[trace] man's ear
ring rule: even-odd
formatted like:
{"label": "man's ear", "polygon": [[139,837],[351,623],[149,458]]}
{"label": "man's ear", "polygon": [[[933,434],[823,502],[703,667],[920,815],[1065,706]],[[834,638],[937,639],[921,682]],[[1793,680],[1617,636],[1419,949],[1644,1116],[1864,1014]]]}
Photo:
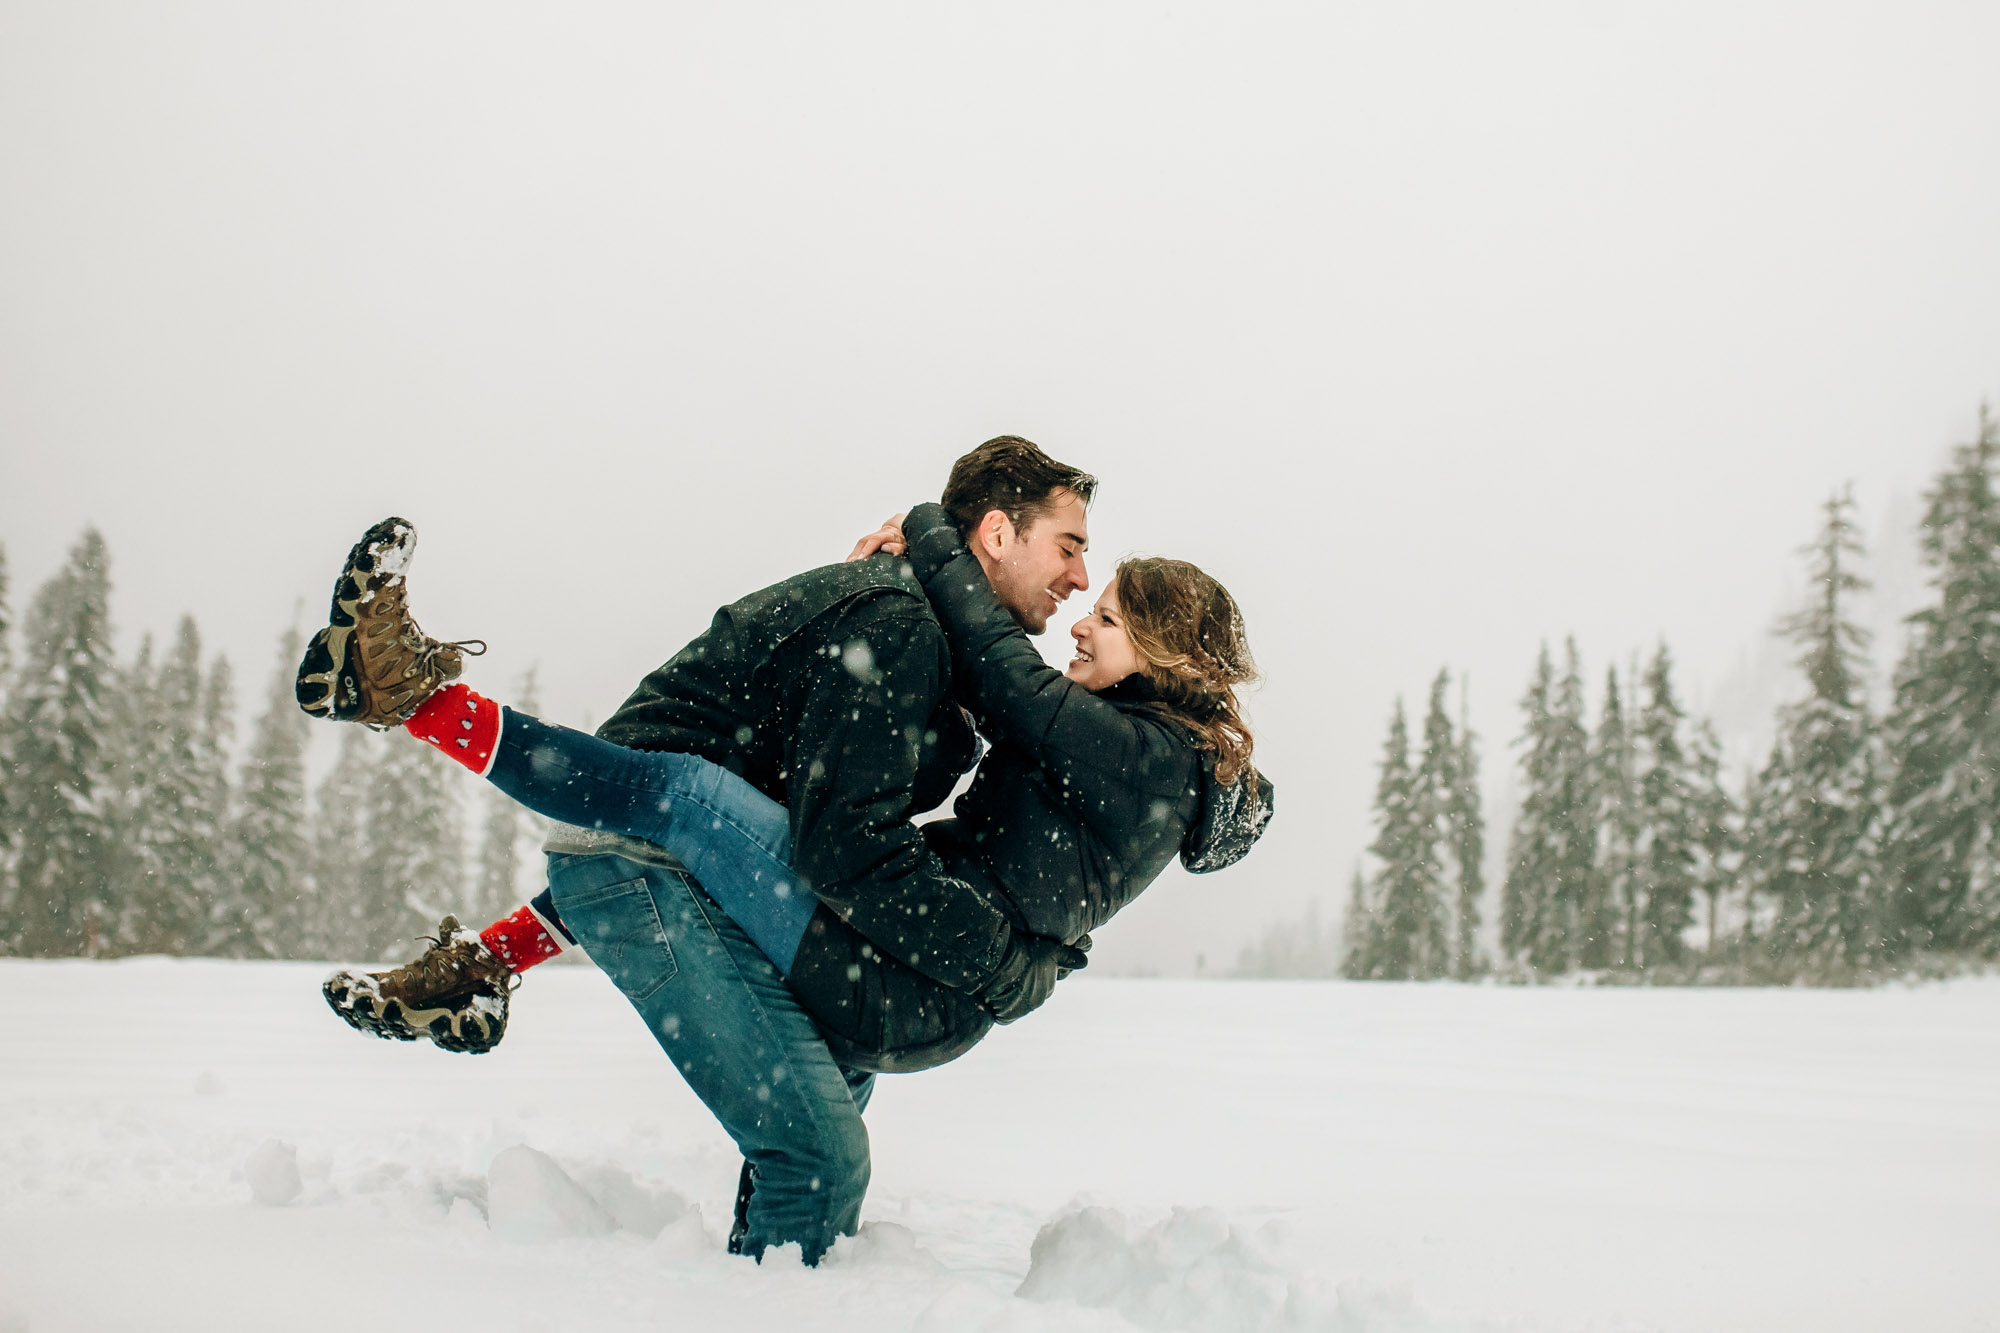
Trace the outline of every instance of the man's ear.
{"label": "man's ear", "polygon": [[1007,547],[1015,541],[1017,537],[1014,526],[1005,513],[997,508],[986,513],[972,535],[972,545],[990,559],[999,559]]}

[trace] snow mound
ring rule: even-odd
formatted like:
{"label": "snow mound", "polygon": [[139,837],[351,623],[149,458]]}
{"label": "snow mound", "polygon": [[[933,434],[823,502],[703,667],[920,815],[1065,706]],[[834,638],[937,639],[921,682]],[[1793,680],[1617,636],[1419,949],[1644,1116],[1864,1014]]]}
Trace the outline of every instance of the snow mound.
{"label": "snow mound", "polygon": [[303,1186],[297,1160],[297,1150],[293,1145],[271,1138],[264,1141],[248,1155],[242,1168],[255,1203],[268,1206],[280,1206],[290,1203],[301,1194]]}
{"label": "snow mound", "polygon": [[916,1274],[944,1274],[947,1270],[938,1259],[920,1246],[913,1230],[895,1223],[872,1221],[861,1224],[857,1235],[838,1238],[821,1265],[830,1269],[867,1267],[907,1269]]}
{"label": "snow mound", "polygon": [[693,1210],[699,1224],[699,1210],[688,1198],[673,1189],[642,1184],[626,1171],[605,1162],[577,1169],[576,1180],[605,1212],[616,1229],[653,1239]]}
{"label": "snow mound", "polygon": [[1113,1310],[1141,1328],[1219,1333],[1348,1333],[1362,1322],[1341,1317],[1332,1287],[1317,1276],[1296,1272],[1281,1260],[1282,1235],[1273,1223],[1252,1233],[1230,1224],[1219,1208],[1175,1208],[1165,1220],[1131,1235],[1124,1214],[1105,1207],[1081,1207],[1044,1224],[1031,1246],[1029,1271],[1016,1294],[1031,1301],[1072,1301],[1080,1305]]}
{"label": "snow mound", "polygon": [[655,1252],[666,1266],[673,1268],[685,1268],[706,1264],[724,1255],[724,1248],[708,1235],[699,1206],[690,1206],[686,1212],[660,1230],[654,1240]]}
{"label": "snow mound", "polygon": [[549,1156],[524,1144],[505,1148],[493,1159],[487,1174],[488,1225],[493,1232],[508,1240],[534,1241],[566,1237],[599,1237],[616,1230],[615,1220],[598,1201]]}

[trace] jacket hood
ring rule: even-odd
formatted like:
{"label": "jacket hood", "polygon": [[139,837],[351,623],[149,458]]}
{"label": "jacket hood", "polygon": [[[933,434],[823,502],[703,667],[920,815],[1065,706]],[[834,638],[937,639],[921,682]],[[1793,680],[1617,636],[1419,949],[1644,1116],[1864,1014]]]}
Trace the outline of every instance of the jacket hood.
{"label": "jacket hood", "polygon": [[1201,779],[1203,787],[1201,815],[1182,843],[1179,855],[1184,868],[1193,873],[1207,873],[1229,867],[1246,856],[1262,835],[1274,812],[1274,786],[1253,768],[1232,783],[1223,785],[1215,780],[1212,756],[1204,756]]}

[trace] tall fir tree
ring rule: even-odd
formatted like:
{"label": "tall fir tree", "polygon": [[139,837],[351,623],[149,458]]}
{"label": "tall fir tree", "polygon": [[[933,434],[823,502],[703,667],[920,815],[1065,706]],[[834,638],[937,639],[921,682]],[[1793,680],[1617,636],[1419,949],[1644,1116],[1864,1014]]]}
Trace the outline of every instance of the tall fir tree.
{"label": "tall fir tree", "polygon": [[276,666],[241,769],[239,810],[232,840],[236,862],[232,891],[218,904],[222,908],[213,924],[217,950],[228,956],[248,958],[300,957],[310,925],[308,817],[305,762],[310,736],[310,720],[296,707],[293,676],[303,648],[303,637],[295,627],[280,636]]}
{"label": "tall fir tree", "polygon": [[1447,814],[1456,879],[1456,907],[1453,923],[1453,975],[1462,981],[1482,975],[1486,970],[1478,948],[1484,893],[1485,825],[1478,784],[1479,760],[1477,738],[1470,725],[1469,708],[1462,681],[1460,720],[1455,780],[1448,799]]}
{"label": "tall fir tree", "polygon": [[192,617],[184,616],[150,690],[139,741],[135,743],[133,821],[121,836],[140,872],[127,884],[118,906],[115,935],[120,951],[185,955],[198,951],[205,939],[208,908],[216,887],[211,870],[218,838],[203,731],[206,725],[200,633]]}
{"label": "tall fir tree", "polygon": [[1645,673],[1646,700],[1635,731],[1638,753],[1638,785],[1642,834],[1637,859],[1637,876],[1643,897],[1635,959],[1641,969],[1677,965],[1686,959],[1685,935],[1693,919],[1698,854],[1692,814],[1688,800],[1689,780],[1680,732],[1686,715],[1674,694],[1671,656],[1661,643]]}
{"label": "tall fir tree", "polygon": [[1358,863],[1352,871],[1348,901],[1342,923],[1339,964],[1339,975],[1349,979],[1368,979],[1373,973],[1374,913],[1365,876]]}
{"label": "tall fir tree", "polygon": [[62,568],[38,592],[26,618],[23,665],[11,703],[9,727],[14,748],[10,811],[16,846],[12,898],[0,915],[0,946],[28,955],[67,956],[86,952],[103,888],[110,840],[105,812],[105,699],[116,672],[109,613],[109,554],[101,533],[86,529]]}
{"label": "tall fir tree", "polygon": [[1781,622],[1779,630],[1796,644],[1808,688],[1805,699],[1780,710],[1774,774],[1767,788],[1774,803],[1766,826],[1781,839],[1765,853],[1772,870],[1767,887],[1775,901],[1776,917],[1764,947],[1782,971],[1818,973],[1869,966],[1883,949],[1878,851],[1880,814],[1873,724],[1869,715],[1866,684],[1868,632],[1851,617],[1851,599],[1869,586],[1856,570],[1864,554],[1850,491],[1828,499],[1820,535],[1808,548],[1814,592],[1805,606]]}
{"label": "tall fir tree", "polygon": [[2000,753],[2000,498],[1996,498],[1994,472],[2000,456],[2000,424],[1983,405],[1977,438],[1955,449],[1949,466],[1927,495],[1920,547],[1936,600],[1913,617],[1886,730],[1890,768],[1886,872],[1896,891],[1887,945],[1898,954],[1921,949],[1990,953],[2000,950],[2000,777],[1992,757]]}
{"label": "tall fir tree", "polygon": [[1775,741],[1763,768],[1746,767],[1740,829],[1740,857],[1735,879],[1740,894],[1742,919],[1731,947],[1745,961],[1761,954],[1765,923],[1772,918],[1775,889],[1783,876],[1786,836],[1780,815],[1789,802],[1789,784],[1782,747]]}
{"label": "tall fir tree", "polygon": [[233,670],[226,657],[216,656],[204,676],[200,725],[196,737],[197,787],[200,798],[194,830],[195,899],[202,913],[197,949],[208,956],[238,956],[235,943],[240,915],[240,852],[234,836],[236,822],[235,789],[230,773],[237,714]]}
{"label": "tall fir tree", "polygon": [[1422,884],[1422,899],[1414,902],[1413,976],[1424,979],[1452,976],[1454,965],[1450,919],[1453,906],[1452,877],[1447,868],[1455,844],[1454,795],[1459,785],[1460,748],[1447,705],[1450,684],[1448,672],[1442,669],[1432,683],[1427,709],[1422,748],[1412,780],[1412,820],[1409,853],[1414,858],[1415,882]]}
{"label": "tall fir tree", "polygon": [[1551,804],[1554,798],[1558,763],[1551,713],[1555,677],[1547,645],[1543,645],[1528,690],[1520,702],[1525,718],[1521,739],[1522,793],[1509,837],[1507,872],[1502,882],[1499,931],[1501,952],[1509,960],[1525,964],[1535,945],[1535,925],[1544,915],[1542,900],[1555,876],[1558,856],[1551,824]]}
{"label": "tall fir tree", "polygon": [[106,778],[101,804],[109,833],[102,894],[102,932],[96,950],[115,954],[137,951],[137,943],[130,937],[134,904],[146,898],[161,873],[161,840],[151,828],[156,814],[152,790],[157,763],[153,725],[157,669],[151,633],[143,635],[134,660],[117,667],[105,710],[103,758]]}
{"label": "tall fir tree", "polygon": [[1564,671],[1557,681],[1550,712],[1558,764],[1556,794],[1551,806],[1557,853],[1556,878],[1545,901],[1549,909],[1540,957],[1535,960],[1539,971],[1556,974],[1576,966],[1583,935],[1582,909],[1589,889],[1595,858],[1595,826],[1589,759],[1589,736],[1580,656],[1573,638],[1566,641]]}
{"label": "tall fir tree", "polygon": [[365,891],[372,908],[364,930],[365,955],[382,959],[406,948],[409,941],[432,933],[442,915],[463,903],[466,889],[464,832],[460,804],[466,776],[456,764],[408,735],[391,735],[367,792],[367,849],[362,861]]}
{"label": "tall fir tree", "polygon": [[1524,708],[1528,716],[1522,804],[1510,839],[1509,874],[1503,888],[1503,949],[1534,974],[1548,978],[1575,967],[1582,935],[1581,912],[1589,888],[1595,845],[1590,784],[1589,745],[1579,656],[1573,639],[1566,643],[1564,671],[1556,677],[1544,646]]}
{"label": "tall fir tree", "polygon": [[1410,979],[1423,974],[1425,941],[1428,935],[1435,896],[1435,876],[1429,864],[1431,840],[1423,822],[1427,813],[1410,762],[1408,728],[1401,700],[1397,700],[1383,754],[1376,801],[1377,836],[1369,848],[1379,863],[1369,976],[1385,979]]}
{"label": "tall fir tree", "polygon": [[1638,894],[1634,878],[1635,850],[1638,838],[1638,807],[1630,725],[1624,709],[1616,666],[1607,668],[1604,700],[1590,756],[1595,828],[1594,867],[1581,916],[1584,936],[1579,948],[1579,964],[1592,969],[1633,966],[1630,943],[1637,937]]}
{"label": "tall fir tree", "polygon": [[1723,953],[1720,914],[1720,900],[1738,884],[1740,872],[1741,813],[1724,780],[1722,745],[1711,722],[1705,717],[1695,726],[1690,747],[1691,808],[1696,844],[1700,854],[1695,877],[1698,890],[1706,899],[1705,928],[1705,952],[1711,960],[1719,960]]}

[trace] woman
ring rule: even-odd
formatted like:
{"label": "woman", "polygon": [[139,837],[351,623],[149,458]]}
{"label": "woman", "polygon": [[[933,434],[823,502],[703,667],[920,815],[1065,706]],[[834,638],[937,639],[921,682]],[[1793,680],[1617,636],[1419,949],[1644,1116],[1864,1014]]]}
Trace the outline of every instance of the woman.
{"label": "woman", "polygon": [[[1246,854],[1271,814],[1271,787],[1251,767],[1252,740],[1232,689],[1256,676],[1235,604],[1219,584],[1185,561],[1126,560],[1091,614],[1072,630],[1078,654],[1063,674],[1050,669],[1002,606],[942,507],[926,504],[911,511],[900,537],[952,646],[956,689],[993,745],[951,819],[924,825],[925,840],[950,872],[981,890],[1023,935],[1074,947],[1147,886],[1177,853],[1191,871],[1217,870]],[[789,868],[785,809],[728,771],[689,755],[633,751],[502,708],[456,684],[413,700],[406,727],[542,814],[568,824],[641,838],[672,851],[785,976],[842,1065],[875,1071],[923,1069],[961,1055],[993,1025],[1032,1008],[1043,996],[1014,996],[1003,1004],[944,986],[880,954],[815,899]],[[354,1026],[397,1037],[429,1036],[451,1049],[487,1050],[504,1024],[505,986],[432,1022],[382,1001],[384,976],[338,972],[326,982],[328,1001]],[[486,949],[518,970],[559,937],[561,922],[522,911],[484,932],[485,949],[447,926],[427,956],[403,971],[479,970]],[[392,571],[395,596],[409,552],[377,528],[349,560]],[[302,704],[315,658],[301,669]]]}

